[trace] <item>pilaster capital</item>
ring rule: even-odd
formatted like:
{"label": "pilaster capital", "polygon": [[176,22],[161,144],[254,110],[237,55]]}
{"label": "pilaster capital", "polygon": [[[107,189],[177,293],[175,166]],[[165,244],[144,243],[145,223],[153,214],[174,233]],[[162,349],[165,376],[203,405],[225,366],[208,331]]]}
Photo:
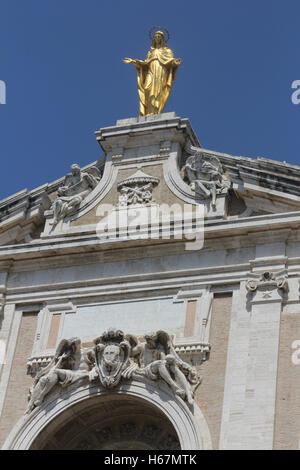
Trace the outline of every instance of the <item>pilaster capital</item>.
{"label": "pilaster capital", "polygon": [[288,284],[288,277],[285,269],[277,272],[266,271],[262,273],[250,273],[249,278],[246,283],[246,288],[249,294],[252,295],[251,304],[264,303],[277,302],[281,302],[285,293],[287,293],[289,289]]}

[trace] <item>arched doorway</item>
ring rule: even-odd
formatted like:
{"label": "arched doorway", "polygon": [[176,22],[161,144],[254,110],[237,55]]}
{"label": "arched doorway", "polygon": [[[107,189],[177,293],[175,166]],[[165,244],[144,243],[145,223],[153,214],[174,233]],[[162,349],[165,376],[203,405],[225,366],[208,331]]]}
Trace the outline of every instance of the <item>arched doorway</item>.
{"label": "arched doorway", "polygon": [[180,449],[179,439],[173,426],[163,413],[159,409],[143,400],[127,395],[107,395],[105,396],[98,396],[88,400],[84,409],[79,405],[75,405],[64,412],[59,420],[54,420],[40,433],[31,446],[31,450],[152,450],[163,450]]}
{"label": "arched doorway", "polygon": [[21,418],[9,435],[2,449],[20,450],[35,449],[89,449],[120,450],[124,449],[167,450],[179,449],[183,450],[212,449],[211,436],[205,419],[196,403],[191,410],[182,399],[174,395],[168,386],[162,383],[158,384],[145,378],[121,384],[117,389],[109,390],[104,390],[98,386],[87,384],[66,390],[58,388],[57,393],[50,396],[43,407],[35,409],[32,413]]}

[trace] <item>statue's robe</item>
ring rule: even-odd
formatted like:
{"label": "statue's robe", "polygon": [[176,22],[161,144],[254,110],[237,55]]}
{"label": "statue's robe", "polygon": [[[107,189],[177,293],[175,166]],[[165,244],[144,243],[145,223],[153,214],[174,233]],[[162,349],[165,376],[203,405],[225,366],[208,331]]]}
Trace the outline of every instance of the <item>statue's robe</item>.
{"label": "statue's robe", "polygon": [[139,61],[136,65],[138,86],[138,90],[140,101],[140,108],[139,112],[140,116],[143,116],[151,114],[158,114],[162,113],[165,106],[173,85],[178,67],[174,58],[172,50],[166,47],[156,48],[152,46],[145,61]]}

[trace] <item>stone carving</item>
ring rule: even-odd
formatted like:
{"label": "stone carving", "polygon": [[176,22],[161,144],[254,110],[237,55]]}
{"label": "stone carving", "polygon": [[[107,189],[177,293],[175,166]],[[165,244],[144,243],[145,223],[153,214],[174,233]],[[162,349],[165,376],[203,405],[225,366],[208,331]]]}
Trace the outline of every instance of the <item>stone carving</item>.
{"label": "stone carving", "polygon": [[[183,337],[178,344],[174,345],[176,353],[181,357],[184,356],[186,361],[194,363],[199,365],[205,361],[209,359],[210,351],[211,347],[209,343],[203,343],[198,341],[194,341],[186,340],[185,342]],[[44,367],[45,367],[51,362],[53,358],[53,354],[46,350],[44,353],[42,352],[29,358],[27,364],[27,373],[33,377]]]}
{"label": "stone carving", "polygon": [[252,293],[258,290],[263,292],[263,297],[267,298],[271,297],[271,291],[276,290],[274,289],[279,289],[286,292],[288,289],[288,283],[285,269],[277,272],[273,272],[267,271],[263,273],[251,273],[251,276],[253,276],[253,279],[249,279],[246,284],[246,287],[249,293]]}
{"label": "stone carving", "polygon": [[200,381],[195,368],[183,361],[177,354],[169,334],[162,330],[145,335],[145,341],[139,341],[134,335],[126,335],[120,330],[111,328],[95,339],[93,348],[88,350],[81,349],[81,342],[79,338],[73,338],[61,341],[51,362],[36,375],[33,386],[30,391],[27,413],[31,412],[34,408],[40,406],[51,390],[57,385],[64,387],[68,386],[82,379],[92,382],[99,381],[102,387],[109,389],[116,387],[122,379],[129,381],[135,378],[140,380],[144,377],[154,381],[162,381],[169,385],[173,392],[191,405],[193,404],[193,394]]}
{"label": "stone carving", "polygon": [[154,440],[158,434],[159,435],[161,432],[161,430],[156,425],[152,424],[146,424],[143,429],[141,434],[143,438],[147,439],[148,440]]}
{"label": "stone carving", "polygon": [[217,194],[226,193],[231,185],[229,178],[226,174],[220,161],[218,158],[212,155],[205,155],[201,148],[193,147],[192,146],[184,150],[191,155],[187,159],[183,169],[185,178],[188,182],[192,190],[201,195],[204,199],[211,198],[212,207],[216,208],[216,202]]}
{"label": "stone carving", "polygon": [[163,441],[163,448],[173,450],[180,450],[180,448],[178,440],[174,435],[169,434]]}
{"label": "stone carving", "polygon": [[96,431],[96,434],[99,440],[102,441],[108,441],[111,439],[112,439],[113,434],[111,429],[108,427],[106,427],[100,430]]}
{"label": "stone carving", "polygon": [[94,166],[82,171],[76,163],[71,166],[71,173],[66,176],[64,182],[63,186],[59,187],[57,192],[58,196],[53,205],[54,218],[52,225],[56,226],[59,221],[74,213],[81,203],[96,186],[99,183],[101,176],[98,168]]}
{"label": "stone carving", "polygon": [[141,418],[132,416],[132,420],[118,423],[113,426],[102,429],[93,429],[87,433],[83,440],[81,436],[73,449],[78,450],[108,450],[106,449],[122,450],[136,448],[131,446],[138,446],[139,450],[151,448],[161,450],[180,450],[180,444],[178,438],[175,433],[171,434],[165,426],[160,427],[150,422],[145,421],[145,417]]}
{"label": "stone carving", "polygon": [[137,435],[137,431],[138,431],[136,423],[132,422],[127,422],[120,425],[120,436],[123,437],[133,437]]}
{"label": "stone carving", "polygon": [[37,374],[33,386],[30,390],[29,395],[29,403],[26,411],[27,413],[31,411],[42,403],[46,395],[52,390],[54,386],[58,384],[65,387],[78,380],[89,376],[89,365],[84,355],[81,351],[81,340],[78,338],[73,338],[61,341],[58,346],[54,357],[49,365],[41,370],[41,372]]}
{"label": "stone carving", "polygon": [[120,330],[110,329],[101,336],[94,340],[95,346],[93,350],[88,355],[90,361],[94,366],[90,374],[90,379],[94,380],[98,378],[103,386],[107,388],[115,387],[120,381],[123,372],[129,365],[130,346],[129,342],[125,340],[124,333]]}
{"label": "stone carving", "polygon": [[77,446],[76,446],[75,450],[93,450],[93,446],[91,442],[87,440],[81,440]]}
{"label": "stone carving", "polygon": [[151,380],[157,380],[161,379],[169,385],[175,393],[185,400],[191,405],[193,404],[193,394],[191,386],[199,383],[199,378],[197,375],[196,369],[191,366],[180,359],[176,352],[169,335],[163,331],[159,331],[145,335],[145,343],[138,342],[137,338],[131,335],[126,336],[132,344],[131,356],[136,360],[138,367],[135,373],[144,375]]}
{"label": "stone carving", "polygon": [[154,202],[152,198],[152,194],[154,187],[158,185],[159,179],[148,175],[139,170],[135,174],[123,181],[118,184],[117,188],[120,193],[119,200],[119,207],[126,207],[129,205],[148,205]]}

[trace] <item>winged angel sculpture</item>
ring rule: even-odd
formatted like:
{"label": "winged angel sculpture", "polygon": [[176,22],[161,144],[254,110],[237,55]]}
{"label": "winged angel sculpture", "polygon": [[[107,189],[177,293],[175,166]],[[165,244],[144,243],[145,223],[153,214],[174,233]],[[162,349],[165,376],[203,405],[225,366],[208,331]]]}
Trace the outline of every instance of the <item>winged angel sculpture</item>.
{"label": "winged angel sculpture", "polygon": [[42,403],[46,395],[57,385],[65,387],[81,379],[89,377],[89,363],[81,350],[81,340],[75,337],[68,340],[64,339],[60,342],[56,350],[56,352],[52,360],[47,367],[43,368],[36,376],[32,387],[29,392],[29,401],[27,409],[27,413],[31,411]]}
{"label": "winged angel sculpture", "polygon": [[189,183],[192,190],[198,192],[204,198],[211,198],[212,202],[212,207],[216,208],[216,200],[217,194],[228,190],[231,184],[229,178],[226,174],[220,161],[216,156],[212,155],[206,156],[200,148],[192,147],[185,149],[191,155],[187,159],[184,168],[185,176]]}
{"label": "winged angel sculpture", "polygon": [[196,369],[184,361],[178,356],[168,333],[162,330],[145,335],[145,342],[139,342],[135,336],[131,335],[126,335],[131,345],[131,356],[134,360],[137,366],[134,373],[143,375],[152,380],[157,380],[161,379],[168,384],[175,393],[191,405],[193,404],[193,394],[192,385],[197,386],[200,382]]}
{"label": "winged angel sculpture", "polygon": [[178,356],[168,333],[161,330],[144,336],[145,341],[139,341],[134,335],[126,335],[120,330],[111,328],[94,340],[94,347],[85,351],[81,349],[81,341],[78,337],[60,341],[54,357],[48,366],[40,371],[36,376],[33,386],[30,391],[27,413],[40,406],[46,397],[55,386],[65,387],[83,379],[92,382],[98,381],[105,389],[111,389],[115,387],[123,380],[142,379],[143,377],[155,381],[163,380],[174,392],[191,406],[193,402],[193,395],[196,388],[200,383],[200,379],[195,368],[185,362]]}
{"label": "winged angel sculpture", "polygon": [[57,192],[58,198],[54,201],[53,208],[54,214],[53,227],[55,227],[60,220],[74,213],[81,203],[92,190],[96,187],[100,180],[101,175],[97,167],[95,166],[88,168],[83,171],[80,168],[76,163],[71,166],[71,173],[66,176],[64,182],[63,186],[59,187]]}

